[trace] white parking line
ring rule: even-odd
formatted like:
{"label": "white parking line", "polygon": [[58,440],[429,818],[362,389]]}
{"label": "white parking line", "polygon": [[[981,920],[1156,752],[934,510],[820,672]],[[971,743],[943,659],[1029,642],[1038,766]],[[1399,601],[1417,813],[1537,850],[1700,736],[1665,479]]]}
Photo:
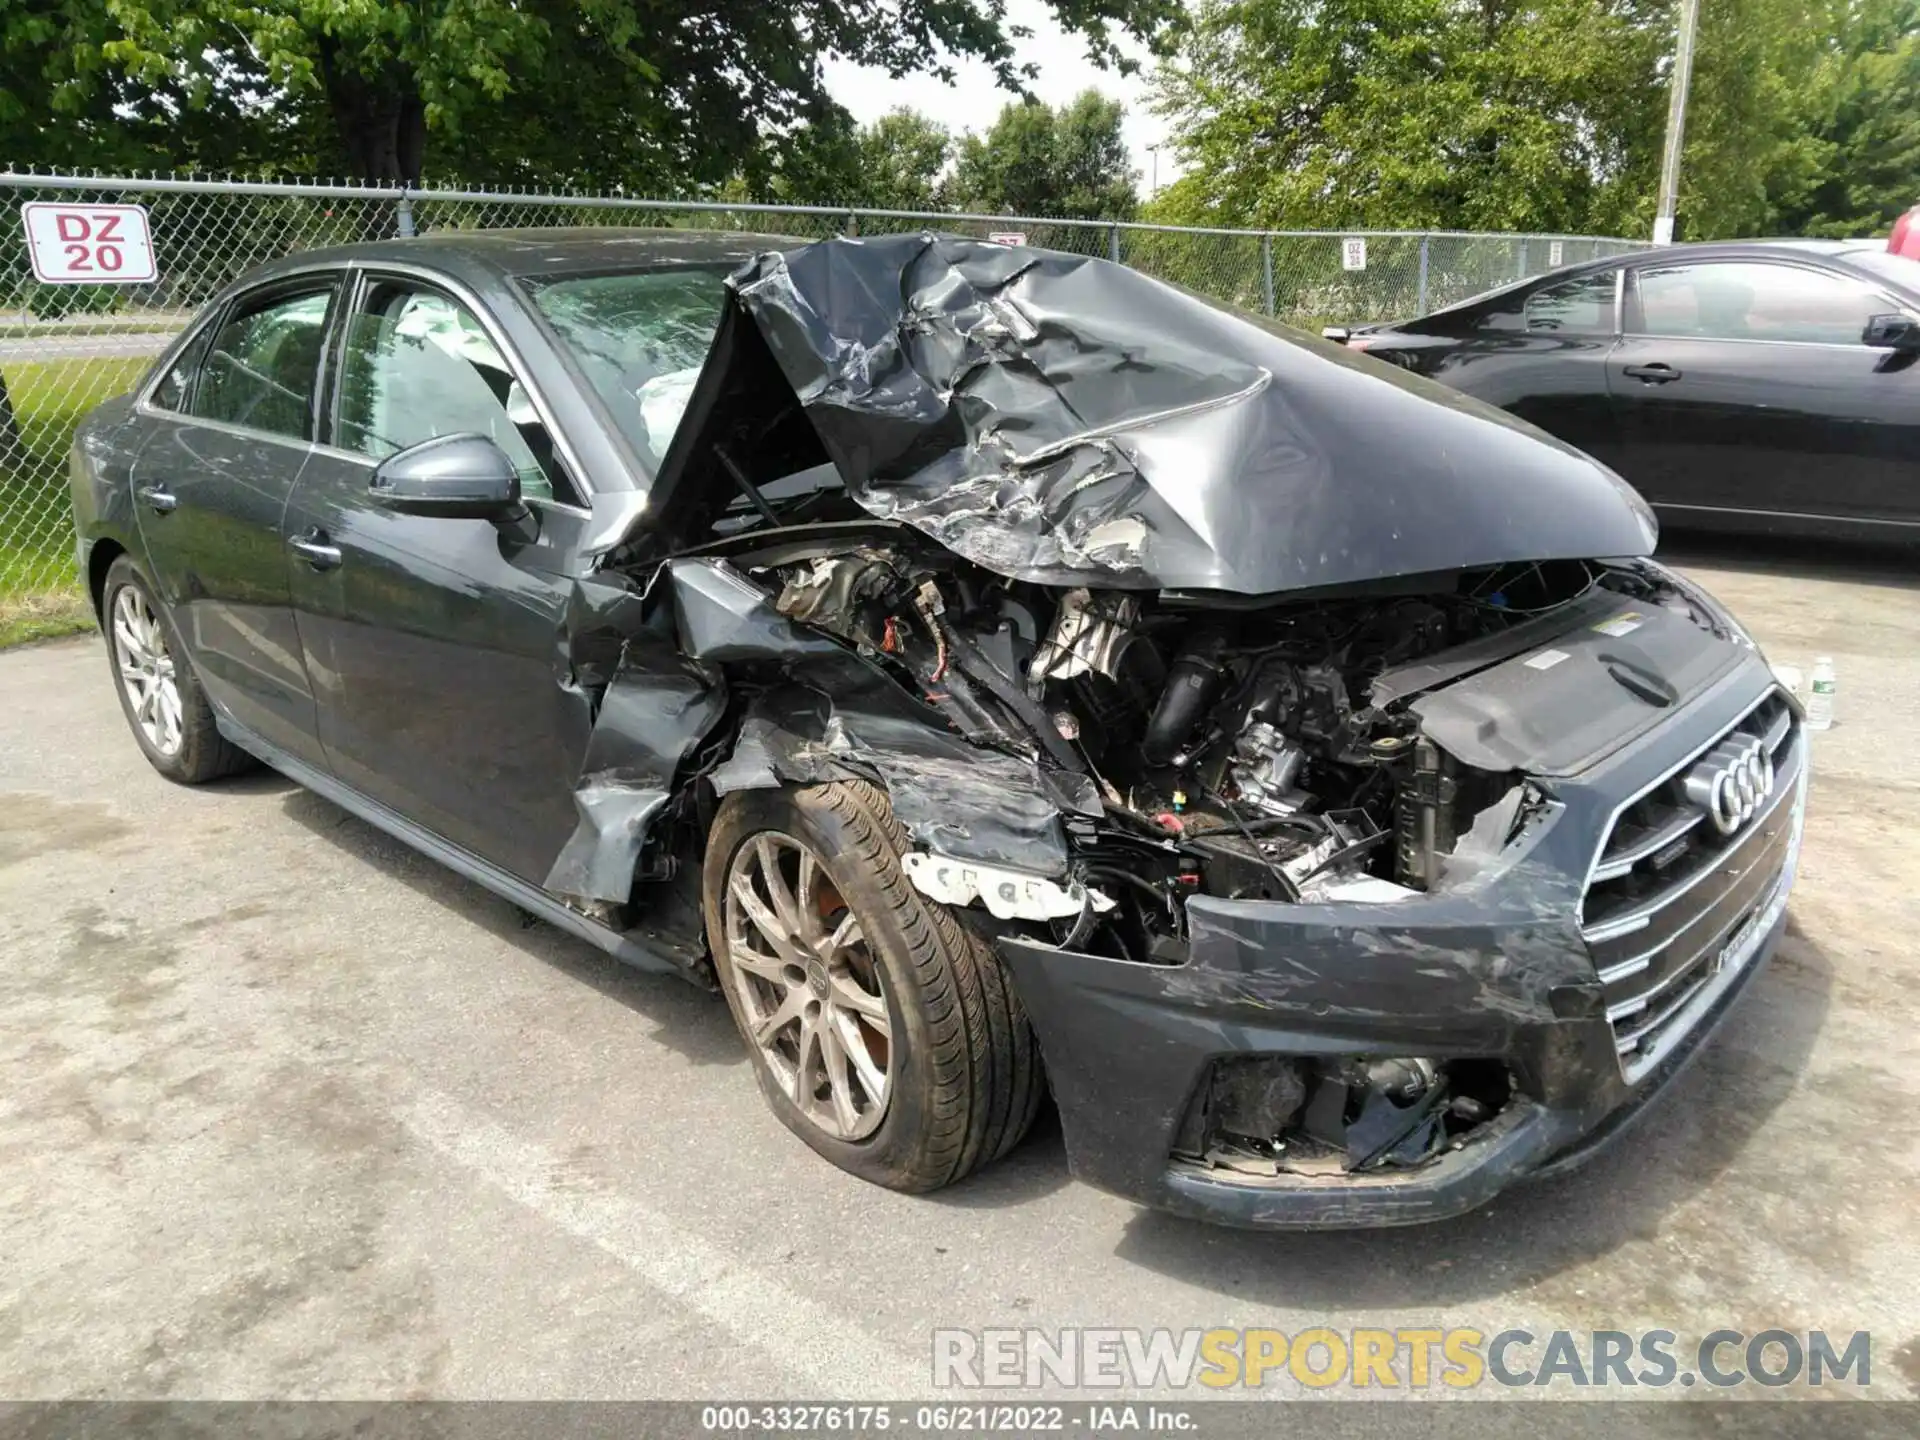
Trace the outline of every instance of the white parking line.
{"label": "white parking line", "polygon": [[395,1104],[392,1113],[411,1135],[551,1224],[594,1245],[623,1264],[643,1283],[675,1299],[695,1316],[762,1352],[805,1384],[812,1396],[823,1399],[896,1398],[924,1393],[929,1381],[927,1367],[855,1325],[846,1312],[815,1303],[658,1212],[627,1198],[598,1189],[539,1146],[520,1139],[487,1118],[434,1091],[425,1091]]}

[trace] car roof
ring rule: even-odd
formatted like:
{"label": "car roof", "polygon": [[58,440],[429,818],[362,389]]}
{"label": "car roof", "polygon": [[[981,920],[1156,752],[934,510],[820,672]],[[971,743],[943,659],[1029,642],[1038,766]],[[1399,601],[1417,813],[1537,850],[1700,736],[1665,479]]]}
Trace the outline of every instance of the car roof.
{"label": "car roof", "polygon": [[1784,253],[1805,255],[1838,256],[1861,250],[1884,248],[1885,241],[1868,238],[1850,239],[1762,238],[1725,241],[1695,242],[1656,247],[1635,253],[1632,259],[1652,255],[1671,255],[1686,258],[1717,258],[1762,257]]}
{"label": "car roof", "polygon": [[323,264],[392,262],[424,266],[469,282],[517,276],[595,273],[676,265],[736,265],[769,250],[785,250],[809,243],[813,237],[654,227],[558,227],[473,231],[453,230],[303,251],[266,265],[249,277],[249,281]]}
{"label": "car roof", "polygon": [[[1645,264],[1659,261],[1757,259],[1802,255],[1850,261],[1856,269],[1862,262],[1851,257],[1886,254],[1884,241],[1866,238],[1840,240],[1797,238],[1777,238],[1682,243],[1657,246],[1576,262],[1506,283],[1408,319],[1364,328],[1378,332],[1466,310],[1501,297],[1563,277],[1572,277],[1625,264]],[[1867,266],[1877,279],[1898,284],[1905,277],[1885,275],[1877,263]]]}
{"label": "car roof", "polygon": [[[1871,238],[1835,239],[1780,238],[1690,243],[1659,247],[1569,267],[1550,275],[1588,273],[1623,261],[1635,265],[1704,261],[1755,260],[1800,258],[1830,262],[1843,270],[1904,294],[1910,303],[1920,300],[1920,262],[1890,255],[1883,240]],[[1531,284],[1550,277],[1542,276],[1525,283]]]}
{"label": "car roof", "polygon": [[1573,263],[1486,292],[1487,297],[1516,286],[1531,284],[1561,274],[1571,275],[1621,264],[1640,264],[1683,261],[1812,257],[1845,259],[1865,253],[1885,252],[1885,240],[1862,238],[1836,240],[1793,237],[1679,243],[1645,248]]}

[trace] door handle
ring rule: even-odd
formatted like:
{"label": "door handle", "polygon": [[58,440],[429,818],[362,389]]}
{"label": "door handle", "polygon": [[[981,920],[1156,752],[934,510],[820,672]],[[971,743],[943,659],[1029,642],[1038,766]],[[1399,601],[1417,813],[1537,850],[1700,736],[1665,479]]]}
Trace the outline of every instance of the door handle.
{"label": "door handle", "polygon": [[339,547],[328,543],[324,532],[316,529],[288,539],[289,548],[304,559],[316,572],[337,568],[342,562],[342,553]]}
{"label": "door handle", "polygon": [[1638,379],[1645,383],[1654,384],[1661,384],[1682,378],[1682,372],[1662,362],[1654,362],[1646,364],[1626,365],[1622,372],[1625,376]]}
{"label": "door handle", "polygon": [[159,485],[149,484],[138,487],[136,494],[139,499],[157,513],[164,514],[174,511],[178,505],[178,500],[173,494]]}

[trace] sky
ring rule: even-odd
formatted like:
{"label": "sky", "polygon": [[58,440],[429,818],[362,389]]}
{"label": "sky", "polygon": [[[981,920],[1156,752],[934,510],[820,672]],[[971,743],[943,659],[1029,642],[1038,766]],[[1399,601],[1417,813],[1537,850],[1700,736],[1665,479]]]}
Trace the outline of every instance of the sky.
{"label": "sky", "polygon": [[[1008,0],[1007,24],[1026,26],[1034,31],[1032,38],[1016,42],[1015,61],[1037,65],[1039,74],[1029,85],[1037,99],[1057,107],[1091,86],[1127,106],[1124,131],[1142,199],[1150,192],[1155,166],[1147,147],[1164,140],[1164,123],[1148,111],[1146,74],[1128,77],[1096,67],[1086,56],[1085,39],[1062,33],[1042,0]],[[967,130],[984,132],[1013,96],[998,87],[989,67],[976,61],[955,61],[956,82],[949,86],[926,74],[893,79],[880,71],[829,58],[823,67],[829,92],[863,125],[896,108],[914,108],[957,133]],[[1163,187],[1178,173],[1171,151],[1164,149],[1158,155],[1158,180]],[[1129,45],[1130,53],[1145,61],[1145,48]]]}

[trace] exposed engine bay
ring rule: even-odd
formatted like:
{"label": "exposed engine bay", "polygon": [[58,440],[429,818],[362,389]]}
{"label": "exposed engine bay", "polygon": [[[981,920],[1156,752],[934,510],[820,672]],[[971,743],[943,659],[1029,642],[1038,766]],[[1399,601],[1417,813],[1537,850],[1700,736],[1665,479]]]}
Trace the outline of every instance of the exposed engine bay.
{"label": "exposed engine bay", "polygon": [[[908,543],[812,546],[795,541],[764,563],[741,555],[749,574],[779,591],[775,608],[792,620],[830,632],[890,669],[972,744],[1085,777],[1097,791],[1099,816],[1074,816],[1067,827],[1077,865],[1068,885],[1036,887],[1026,903],[987,904],[999,918],[1045,921],[1054,944],[1139,962],[1178,963],[1185,957],[1184,898],[1196,895],[1289,902],[1402,900],[1435,887],[1464,836],[1497,850],[1542,802],[1522,774],[1469,767],[1425,736],[1404,692],[1378,704],[1374,682],[1398,668],[1500,635],[1599,591],[1682,611],[1703,626],[1710,618],[1636,562],[1559,561],[1503,566],[1371,587],[1365,592],[1252,604],[1211,595],[1060,589],[1005,579],[940,550]],[[915,882],[935,897],[965,905],[977,891],[923,860]]]}
{"label": "exposed engine bay", "polygon": [[[811,537],[804,527],[733,536],[722,548],[790,622],[834,637],[936,712],[956,737],[1014,772],[1072,780],[1093,802],[1064,815],[1069,873],[1051,879],[916,849],[902,863],[923,894],[972,912],[974,923],[1092,956],[1170,967],[1187,961],[1189,898],[1390,905],[1468,880],[1550,804],[1526,765],[1471,765],[1427,733],[1421,698],[1508,662],[1558,665],[1567,632],[1628,633],[1664,611],[1673,630],[1734,638],[1681,581],[1640,561],[1555,561],[1504,565],[1261,602],[1210,594],[1060,588],[1005,578],[897,531]],[[1334,1061],[1258,1056],[1216,1064],[1173,1142],[1174,1163],[1247,1181],[1316,1179],[1420,1166],[1466,1144],[1506,1110],[1514,1084],[1504,1063],[1389,1056]],[[1614,676],[1629,692],[1653,682],[1623,671]],[[959,834],[981,817],[954,813],[946,823]]]}
{"label": "exposed engine bay", "polygon": [[[715,934],[712,829],[746,791],[857,784],[880,792],[904,885],[951,912],[998,955],[1046,1056],[1075,1174],[1168,1208],[1258,1225],[1398,1223],[1475,1204],[1508,1166],[1535,1167],[1594,1121],[1569,1095],[1626,1100],[1615,1004],[1580,917],[1597,858],[1639,779],[1726,740],[1725,694],[1764,683],[1749,641],[1711,600],[1648,558],[1657,534],[1647,506],[1604,466],[1508,417],[1155,283],[1121,267],[931,235],[837,241],[758,257],[735,274],[712,350],[641,507],[608,526],[570,628],[567,679],[598,706],[575,797],[579,817],[543,888],[700,968]],[[1623,869],[1606,881],[1615,908],[1663,897],[1662,866],[1692,853],[1650,809]],[[1752,845],[1791,847],[1780,817]],[[1734,739],[1773,744],[1775,722]]]}
{"label": "exposed engine bay", "polygon": [[[905,880],[996,949],[1044,1046],[1075,1173],[1168,1208],[1258,1224],[1398,1223],[1471,1205],[1490,1151],[1530,1166],[1593,1122],[1566,1094],[1623,1096],[1615,1016],[1578,916],[1623,784],[1725,735],[1720,693],[1761,681],[1750,643],[1709,599],[1649,559],[1656,540],[1651,512],[1616,475],[1515,420],[1111,266],[932,235],[841,241],[760,256],[735,274],[712,352],[635,520],[614,525],[570,639],[569,683],[603,690],[576,797],[579,820],[544,887],[704,963],[701,894],[712,824],[739,792],[859,782],[881,791]],[[1657,895],[1672,845],[1610,881],[1621,905]]]}

